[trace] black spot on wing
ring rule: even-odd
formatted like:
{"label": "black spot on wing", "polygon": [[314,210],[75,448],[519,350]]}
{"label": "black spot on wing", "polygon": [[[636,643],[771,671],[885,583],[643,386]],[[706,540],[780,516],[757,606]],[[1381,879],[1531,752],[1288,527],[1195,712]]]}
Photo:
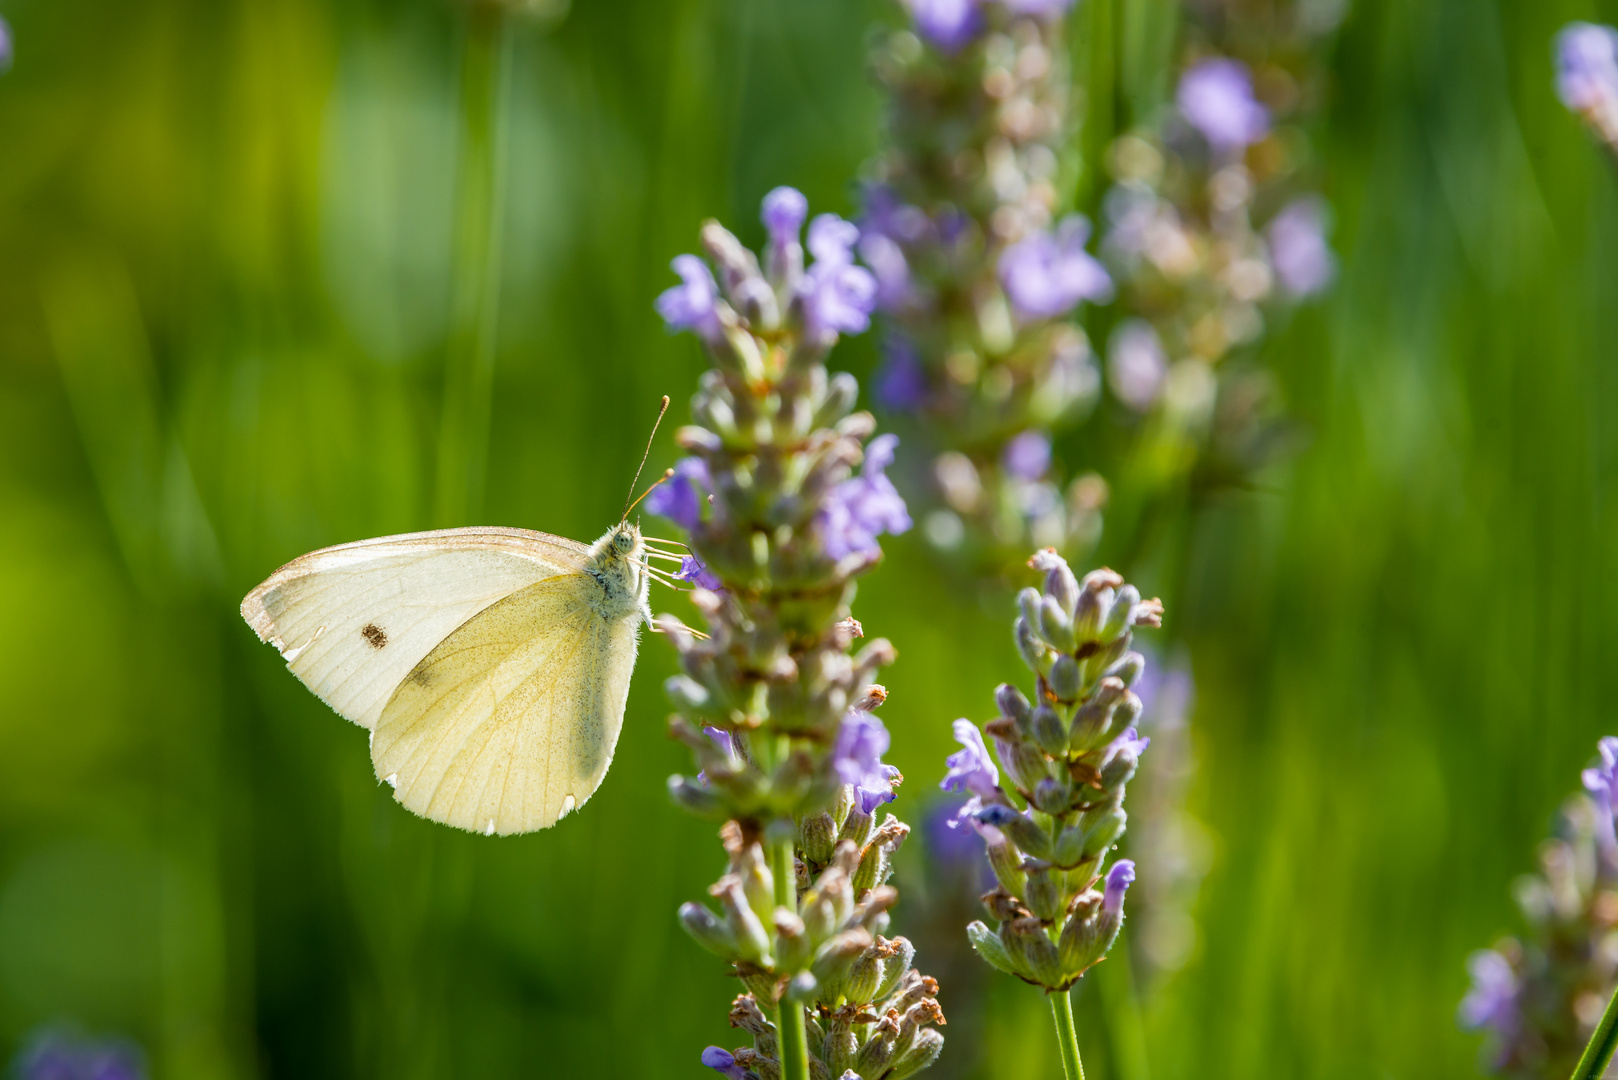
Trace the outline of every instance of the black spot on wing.
{"label": "black spot on wing", "polygon": [[372,647],[380,650],[389,642],[385,631],[373,623],[368,623],[361,629],[361,634]]}

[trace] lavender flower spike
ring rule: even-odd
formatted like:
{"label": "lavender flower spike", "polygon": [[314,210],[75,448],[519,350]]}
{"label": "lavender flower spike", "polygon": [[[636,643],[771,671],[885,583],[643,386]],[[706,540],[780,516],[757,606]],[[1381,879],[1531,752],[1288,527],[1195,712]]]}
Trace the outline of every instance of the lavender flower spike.
{"label": "lavender flower spike", "polygon": [[1101,264],[1083,249],[1089,235],[1089,222],[1080,215],[1072,215],[1064,221],[1055,236],[1040,233],[1014,244],[1002,254],[998,268],[1001,282],[1018,313],[1028,319],[1054,318],[1066,313],[1083,300],[1104,300],[1112,295],[1112,281]]}
{"label": "lavender flower spike", "polygon": [[979,0],[906,0],[919,35],[942,52],[952,54],[963,48],[975,38],[983,27]]}
{"label": "lavender flower spike", "polygon": [[832,749],[833,766],[840,780],[854,787],[861,811],[869,815],[875,808],[896,798],[892,782],[901,775],[897,768],[882,763],[881,756],[889,749],[890,737],[882,722],[869,712],[853,710],[845,717]]}
{"label": "lavender flower spike", "polygon": [[703,502],[711,484],[706,465],[700,458],[686,457],[675,464],[673,476],[652,490],[645,500],[645,507],[648,512],[668,519],[689,532],[700,522]]}
{"label": "lavender flower spike", "polygon": [[828,555],[839,561],[853,554],[873,556],[881,554],[877,537],[884,533],[897,535],[906,532],[912,525],[904,501],[884,472],[893,460],[898,438],[890,433],[874,438],[867,446],[865,463],[861,475],[842,482],[831,494],[820,517],[820,526]]}
{"label": "lavender flower spike", "polygon": [[1183,75],[1178,88],[1176,100],[1180,111],[1187,121],[1200,131],[1214,149],[1222,153],[1238,151],[1262,139],[1268,131],[1268,111],[1254,99],[1251,74],[1245,64],[1225,58],[1210,58],[1197,63]]}

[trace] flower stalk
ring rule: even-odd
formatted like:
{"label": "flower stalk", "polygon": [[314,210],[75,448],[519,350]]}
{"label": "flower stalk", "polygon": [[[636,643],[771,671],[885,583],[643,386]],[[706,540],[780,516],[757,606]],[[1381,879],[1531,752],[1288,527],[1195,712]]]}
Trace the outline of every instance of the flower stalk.
{"label": "flower stalk", "polygon": [[914,948],[906,938],[884,936],[897,893],[887,882],[909,826],[877,810],[895,798],[899,772],[881,761],[889,736],[874,712],[888,696],[874,678],[897,654],[884,638],[857,647],[865,632],[850,612],[857,578],[881,560],[879,537],[910,528],[906,507],[885,475],[897,442],[855,407],[859,388],[850,375],[827,373],[824,360],[840,335],[866,329],[876,287],[870,272],[855,261],[858,228],[830,214],[813,219],[802,242],[808,204],[799,192],[781,187],[763,202],[768,246],[756,255],[714,220],[701,227],[706,260],[687,254],[673,261],[682,282],[659,297],[657,308],[671,328],[696,333],[713,362],[691,403],[693,422],[676,439],[687,454],[645,504],[687,531],[690,547],[653,554],[679,564],[669,577],[692,584],[691,600],[705,623],[701,635],[670,614],[657,622],[679,655],[683,673],[668,681],[672,735],[692,750],[697,775],[670,777],[670,795],[689,811],[721,824],[727,869],[708,891],[715,904],[688,903],[680,909],[681,924],[701,946],[723,959],[745,987],[731,1010],[731,1023],[752,1035],[751,1047],[708,1047],[702,1063],[736,1080],[823,1077],[900,1080],[931,1064],[943,1046],[936,982],[913,969]]}

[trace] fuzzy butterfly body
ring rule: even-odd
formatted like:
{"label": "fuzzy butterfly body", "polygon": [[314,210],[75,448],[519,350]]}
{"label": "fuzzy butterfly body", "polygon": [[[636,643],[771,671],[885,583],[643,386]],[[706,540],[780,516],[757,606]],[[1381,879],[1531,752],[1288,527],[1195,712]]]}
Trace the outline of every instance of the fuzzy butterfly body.
{"label": "fuzzy butterfly body", "polygon": [[419,815],[460,828],[501,835],[544,829],[590,798],[610,765],[622,723],[642,622],[649,622],[647,549],[637,526],[624,520],[590,546],[548,534],[508,528],[468,528],[377,538],[316,551],[290,562],[246,596],[241,613],[261,639],[275,645],[299,679],[338,713],[372,732],[370,750],[377,776],[393,786],[397,801]]}

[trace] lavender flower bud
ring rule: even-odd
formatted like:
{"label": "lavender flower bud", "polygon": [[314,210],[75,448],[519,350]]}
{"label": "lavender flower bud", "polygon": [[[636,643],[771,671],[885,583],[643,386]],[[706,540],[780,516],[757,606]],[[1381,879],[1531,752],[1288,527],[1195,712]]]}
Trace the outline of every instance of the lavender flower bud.
{"label": "lavender flower bud", "polygon": [[995,699],[998,707],[1003,715],[1019,721],[1024,721],[1030,716],[1030,705],[1027,699],[1018,688],[1008,683],[1002,683],[995,689]]}
{"label": "lavender flower bud", "polygon": [[1045,593],[1058,602],[1067,616],[1071,619],[1075,613],[1080,593],[1077,579],[1064,559],[1048,571],[1045,586]]}
{"label": "lavender flower bud", "polygon": [[1008,950],[1017,966],[1036,982],[1049,988],[1059,987],[1064,981],[1062,967],[1056,946],[1047,935],[1041,922],[1034,918],[1021,918],[1009,921],[1001,930]]}
{"label": "lavender flower bud", "polygon": [[1102,929],[1099,918],[1103,901],[1102,893],[1092,889],[1076,898],[1061,932],[1058,943],[1060,961],[1065,972],[1077,975],[1096,963],[1105,953],[1106,947],[1102,939]]}
{"label": "lavender flower bud", "polygon": [[858,402],[858,383],[851,374],[840,372],[830,378],[825,394],[813,418],[813,427],[824,427],[833,425],[850,413]]}
{"label": "lavender flower bud", "polygon": [[1126,687],[1132,686],[1139,678],[1144,669],[1145,660],[1141,654],[1134,652],[1127,652],[1113,667],[1109,668],[1106,674],[1117,679]]}
{"label": "lavender flower bud", "polygon": [[1077,640],[1086,642],[1095,640],[1098,636],[1103,616],[1103,609],[1098,590],[1087,586],[1081,590],[1075,609],[1074,620],[1075,635]]}
{"label": "lavender flower bud", "polygon": [[1007,806],[991,805],[978,812],[977,820],[986,825],[992,826],[1002,831],[1023,851],[1037,858],[1048,859],[1052,853],[1050,836],[1029,818]]}
{"label": "lavender flower bud", "polygon": [[1016,975],[1020,974],[1003,940],[982,921],[974,921],[966,927],[969,941],[977,954],[994,967],[1008,974]]}
{"label": "lavender flower bud", "polygon": [[1035,808],[1050,815],[1059,815],[1069,810],[1073,792],[1068,784],[1058,778],[1046,778],[1037,784],[1032,794],[1032,802]]}
{"label": "lavender flower bud", "polygon": [[1080,817],[1080,826],[1085,829],[1084,855],[1088,858],[1096,857],[1110,847],[1123,832],[1127,822],[1127,814],[1120,806],[1089,811]]}
{"label": "lavender flower bud", "polygon": [[1001,763],[1013,784],[1020,791],[1031,792],[1038,783],[1049,775],[1049,763],[1043,753],[1035,746],[1015,738],[1003,738],[994,729],[996,725],[990,724],[991,733],[996,735],[995,748]]}
{"label": "lavender flower bud", "polygon": [[1060,605],[1054,598],[1047,596],[1042,598],[1039,610],[1040,618],[1039,625],[1042,637],[1059,652],[1071,652],[1077,647],[1072,622],[1063,611]]}
{"label": "lavender flower bud", "polygon": [[1024,617],[1018,617],[1014,627],[1015,641],[1019,652],[1030,669],[1041,673],[1048,668],[1047,656],[1050,652],[1047,646],[1035,636],[1033,625]]}
{"label": "lavender flower bud", "polygon": [[734,1055],[717,1046],[708,1046],[701,1055],[701,1063],[731,1080],[747,1080],[750,1075]]}
{"label": "lavender flower bud", "polygon": [[771,938],[762,921],[749,903],[740,882],[728,877],[710,888],[710,893],[718,899],[725,913],[727,929],[736,942],[736,955],[742,959],[771,967]]}
{"label": "lavender flower bud", "polygon": [[806,966],[811,956],[811,945],[803,919],[785,907],[777,907],[771,916],[776,936],[776,966],[779,970],[796,971]]}
{"label": "lavender flower bud", "polygon": [[915,945],[905,937],[896,937],[889,942],[889,954],[883,962],[882,978],[872,997],[873,1001],[880,1001],[892,995],[905,977],[911,973],[915,952]]}
{"label": "lavender flower bud", "polygon": [[[1070,703],[1078,700],[1082,687],[1082,672],[1076,660],[1071,656],[1065,653],[1057,657],[1051,668],[1048,678],[1050,689],[1061,702]],[[1066,742],[1065,737],[1063,741],[1064,747]]]}
{"label": "lavender flower bud", "polygon": [[824,864],[832,858],[837,839],[837,826],[831,815],[825,812],[820,812],[804,818],[799,825],[798,845],[807,860],[816,864]]}
{"label": "lavender flower bud", "polygon": [[1136,606],[1140,603],[1140,593],[1134,586],[1126,584],[1118,590],[1099,635],[1101,640],[1108,641],[1118,637],[1131,627]]}
{"label": "lavender flower bud", "polygon": [[682,926],[703,948],[725,959],[733,959],[737,954],[737,942],[727,927],[704,905],[688,901],[679,908],[678,916]]}
{"label": "lavender flower bud", "polygon": [[[1068,731],[1057,711],[1047,704],[1042,703],[1032,711],[1031,723],[1033,734],[1041,749],[1053,756],[1059,756],[1065,753],[1068,742]],[[1040,771],[1044,771],[1042,763]]]}
{"label": "lavender flower bud", "polygon": [[1050,863],[1029,859],[1024,863],[1027,885],[1023,895],[1032,914],[1044,923],[1051,923],[1064,907],[1065,899],[1061,886],[1052,876]]}
{"label": "lavender flower bud", "polygon": [[725,817],[728,808],[722,797],[710,787],[679,775],[673,775],[668,778],[669,793],[674,802],[698,817],[721,820]]}
{"label": "lavender flower bud", "polygon": [[807,199],[795,189],[788,187],[778,187],[770,192],[763,201],[762,218],[770,237],[766,261],[767,276],[783,296],[791,295],[803,271],[803,251],[798,238],[808,212]]}
{"label": "lavender flower bud", "polygon": [[873,938],[870,932],[861,926],[836,934],[818,949],[810,969],[822,985],[830,990],[835,988],[836,994],[841,995],[847,974],[855,962],[872,944]]}
{"label": "lavender flower bud", "polygon": [[877,1023],[856,1057],[853,1070],[860,1076],[883,1076],[887,1070],[898,1031],[897,1021],[885,1015]]}
{"label": "lavender flower bud", "polygon": [[1017,600],[1022,617],[1028,624],[1031,629],[1040,630],[1042,621],[1041,608],[1043,598],[1038,590],[1032,587],[1027,587],[1019,591]]}
{"label": "lavender flower bud", "polygon": [[940,1056],[944,1043],[943,1035],[930,1027],[917,1032],[915,1041],[909,1050],[905,1051],[890,1067],[885,1076],[885,1080],[902,1080],[932,1065]]}

